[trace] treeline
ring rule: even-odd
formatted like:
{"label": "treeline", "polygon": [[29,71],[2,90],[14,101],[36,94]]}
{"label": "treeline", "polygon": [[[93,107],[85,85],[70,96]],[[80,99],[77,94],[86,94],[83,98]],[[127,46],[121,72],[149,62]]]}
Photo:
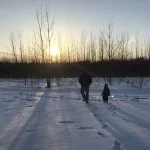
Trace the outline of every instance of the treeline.
{"label": "treeline", "polygon": [[89,72],[93,77],[128,77],[126,76],[134,77],[141,76],[145,77],[150,76],[150,62],[149,60],[139,59],[135,59],[133,60],[127,60],[121,61],[123,60],[104,61],[94,62],[86,61],[82,62],[62,63],[16,63],[4,62],[0,62],[0,77],[3,78],[50,78],[57,77],[55,78],[68,77],[75,77],[79,76],[81,71],[85,70]]}
{"label": "treeline", "polygon": [[[150,70],[149,72],[150,64],[150,39],[145,40],[143,39],[141,40],[138,34],[132,37],[127,34],[121,33],[123,34],[114,35],[113,29],[113,25],[111,21],[105,29],[101,30],[95,36],[95,34],[84,31],[81,33],[81,37],[76,38],[67,36],[64,37],[63,35],[54,33],[54,26],[55,20],[51,15],[50,11],[46,5],[46,10],[35,10],[36,18],[36,22],[37,26],[35,28],[32,35],[31,35],[26,42],[21,34],[22,33],[17,34],[13,32],[10,33],[9,40],[9,51],[12,53],[7,53],[3,55],[0,59],[0,78],[45,78],[49,79],[53,77],[75,77],[79,75],[81,71],[85,70],[89,72],[92,76],[99,77],[97,76],[112,78],[110,77],[141,76],[150,76]],[[54,43],[59,49],[56,55],[52,54],[51,50]]]}

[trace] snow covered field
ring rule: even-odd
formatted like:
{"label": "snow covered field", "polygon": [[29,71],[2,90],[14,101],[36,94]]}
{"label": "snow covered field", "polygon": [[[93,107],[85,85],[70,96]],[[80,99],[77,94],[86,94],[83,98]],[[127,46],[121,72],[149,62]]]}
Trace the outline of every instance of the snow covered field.
{"label": "snow covered field", "polygon": [[[57,80],[52,80],[52,88],[50,89],[45,88],[45,80],[40,80],[39,84],[35,83],[35,81],[29,81],[28,85],[24,87],[24,80],[12,80],[0,79],[0,150],[101,150],[110,150],[114,149],[119,150],[150,150],[150,83],[150,79],[135,78],[113,79],[113,84],[109,86],[111,93],[108,104],[103,104],[101,95],[104,84],[104,80],[101,78],[95,78],[90,88],[90,97],[89,104],[83,103],[80,93],[80,86],[78,83],[78,79],[59,79],[59,86],[57,86]],[[140,84],[143,87],[140,89]]]}

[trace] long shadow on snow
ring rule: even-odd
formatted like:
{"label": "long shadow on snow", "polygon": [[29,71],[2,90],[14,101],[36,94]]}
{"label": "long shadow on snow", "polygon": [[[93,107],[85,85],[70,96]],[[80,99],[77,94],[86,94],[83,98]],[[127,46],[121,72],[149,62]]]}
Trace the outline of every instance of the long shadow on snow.
{"label": "long shadow on snow", "polygon": [[[36,135],[34,131],[36,131],[36,128],[40,125],[36,123],[39,122],[41,117],[42,117],[43,113],[39,113],[42,112],[43,108],[42,110],[43,106],[47,100],[46,101],[45,96],[47,96],[48,95],[50,91],[47,89],[44,93],[42,98],[41,99],[38,103],[36,107],[34,112],[33,113],[28,119],[25,124],[22,128],[21,130],[12,143],[9,147],[8,150],[16,150],[17,144],[19,144],[19,143],[23,137],[23,134],[25,134],[25,132],[29,132],[34,134],[30,135],[28,139],[25,139],[25,143],[22,145],[26,146],[22,149],[32,149],[32,147],[36,138],[35,137]],[[34,121],[35,119],[34,124],[32,124],[33,119]],[[30,129],[26,129],[30,127],[31,127]],[[30,125],[31,123],[32,125]],[[40,114],[37,114],[38,113]]]}
{"label": "long shadow on snow", "polygon": [[90,102],[87,106],[88,108],[98,120],[103,127],[104,125],[104,128],[116,138],[127,150],[149,150],[149,147],[148,147],[141,142],[140,141],[140,140],[131,134],[127,131],[123,130],[122,128],[117,126],[117,123],[110,120],[106,117],[101,115],[101,112],[97,109],[92,109],[92,105]]}
{"label": "long shadow on snow", "polygon": [[116,109],[114,110],[117,111],[125,116],[127,116],[127,117],[132,120],[129,120],[136,124],[149,130],[150,130],[150,123],[143,119],[132,114],[130,114],[124,111],[120,108],[116,106],[111,104],[110,107],[112,106]]}

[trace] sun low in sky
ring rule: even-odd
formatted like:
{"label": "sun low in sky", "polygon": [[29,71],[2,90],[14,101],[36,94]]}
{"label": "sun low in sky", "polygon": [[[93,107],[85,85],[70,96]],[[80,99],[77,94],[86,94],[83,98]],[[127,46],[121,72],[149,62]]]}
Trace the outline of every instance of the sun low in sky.
{"label": "sun low in sky", "polygon": [[55,44],[51,46],[53,47],[50,48],[50,53],[52,57],[54,57],[58,55],[60,51],[58,45]]}
{"label": "sun low in sky", "polygon": [[[7,52],[11,53],[11,49],[6,48],[10,45],[8,36],[10,31],[17,33],[19,32],[23,35],[23,39],[27,39],[32,35],[34,29],[37,24],[36,15],[35,9],[38,9],[42,11],[40,15],[45,13],[45,4],[49,9],[50,4],[50,13],[52,18],[48,18],[51,20],[54,16],[56,22],[54,26],[55,27],[54,34],[58,34],[59,33],[65,35],[70,35],[78,40],[80,40],[81,33],[84,29],[87,33],[91,33],[95,36],[99,36],[100,30],[107,30],[108,24],[111,18],[113,25],[113,33],[114,35],[122,33],[129,33],[129,38],[134,37],[137,31],[141,37],[145,38],[149,37],[150,33],[150,22],[149,15],[150,1],[148,0],[142,1],[144,0],[136,0],[134,3],[134,0],[118,1],[120,0],[95,0],[94,2],[91,0],[62,0],[64,1],[58,0],[45,0],[47,1],[39,0],[0,0],[0,17],[4,19],[0,19],[0,53]],[[59,48],[57,44],[47,50],[47,53],[51,52],[51,56],[56,57],[60,52]]]}

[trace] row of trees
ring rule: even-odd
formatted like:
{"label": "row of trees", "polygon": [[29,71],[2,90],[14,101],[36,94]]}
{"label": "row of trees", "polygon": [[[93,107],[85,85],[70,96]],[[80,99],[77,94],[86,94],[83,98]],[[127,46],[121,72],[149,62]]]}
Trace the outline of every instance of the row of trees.
{"label": "row of trees", "polygon": [[[104,61],[96,62],[92,63],[88,61],[71,63],[0,63],[0,77],[3,78],[50,78],[73,77],[77,77],[79,76],[81,71],[85,70],[89,72],[93,77],[104,77],[108,78],[115,77],[146,77],[150,76],[150,70],[147,68],[150,68],[150,61],[141,59],[137,59],[137,60],[124,61],[116,60],[110,61]],[[108,80],[107,82],[111,83],[112,82]]]}
{"label": "row of trees", "polygon": [[[150,63],[150,40],[141,40],[138,34],[132,38],[127,34],[123,34],[115,35],[113,31],[113,24],[111,20],[106,29],[100,30],[98,34],[88,33],[85,31],[82,32],[80,38],[76,39],[74,37],[64,36],[63,35],[54,33],[54,26],[55,20],[53,16],[51,16],[50,10],[47,5],[44,11],[40,9],[35,9],[37,26],[33,32],[33,36],[29,37],[26,42],[23,37],[19,32],[18,34],[11,32],[9,38],[11,53],[10,55],[7,54],[0,58],[0,67],[1,71],[0,76],[3,77],[46,77],[49,85],[50,83],[50,77],[74,76],[78,75],[81,70],[87,70],[95,76],[108,76],[110,80],[112,76],[131,76],[135,75],[142,76],[146,76],[150,75],[147,69]],[[59,51],[56,56],[52,56],[50,49],[54,43],[59,47]],[[138,69],[140,65],[142,68]]]}
{"label": "row of trees", "polygon": [[[66,36],[59,34],[54,33],[55,16],[54,18],[51,14],[50,9],[47,4],[44,10],[40,9],[35,9],[36,22],[36,26],[31,37],[28,37],[28,40],[24,40],[23,36],[19,32],[18,34],[11,32],[9,38],[9,45],[11,53],[11,57],[7,57],[9,56],[4,54],[0,61],[19,62],[23,63],[24,62],[30,63],[31,62],[39,63],[64,62],[70,62],[89,61],[94,62],[99,61],[110,60],[108,61],[117,60],[128,60],[135,59],[139,58],[150,59],[150,40],[141,40],[138,34],[132,37],[129,37],[128,33],[122,33],[115,36],[114,31],[113,23],[110,21],[108,25],[105,29],[99,31],[99,33],[95,34],[84,31],[80,34],[82,35],[76,39],[73,37]],[[51,48],[54,43],[59,47],[59,51],[56,56],[51,55]]]}
{"label": "row of trees", "polygon": [[[141,58],[146,59],[150,59],[150,41],[143,41],[139,40],[139,36],[132,37],[132,41],[127,34],[122,34],[117,36],[113,36],[112,25],[111,27],[111,23],[108,28],[108,32],[100,31],[99,36],[94,36],[92,33],[88,34],[84,31],[82,34],[80,39],[76,40],[72,37],[64,37],[59,34],[58,36],[54,35],[52,30],[54,23],[54,21],[43,31],[42,22],[41,25],[39,20],[38,22],[39,26],[37,34],[34,31],[34,36],[27,42],[23,42],[23,38],[22,38],[21,34],[15,35],[14,33],[10,33],[10,47],[12,52],[9,58],[7,54],[2,56],[0,61],[19,62],[24,62],[31,63],[29,62],[43,63],[60,62],[58,63],[67,62],[72,62],[87,61],[94,62],[108,60],[110,61],[115,60],[128,60]],[[55,39],[58,47],[59,47],[59,51],[56,56],[51,55],[50,52],[51,46]],[[37,13],[37,19],[39,19],[39,15]]]}
{"label": "row of trees", "polygon": [[[45,62],[51,61],[51,58],[50,49],[53,37],[54,18],[51,16],[50,12],[50,8],[48,8],[47,5],[44,12],[40,9],[35,9],[37,25],[37,27],[33,32],[33,36],[28,38],[28,40],[24,42],[23,39],[23,35],[22,37],[21,33],[16,34],[12,32],[10,34],[9,38],[10,44],[10,48],[12,52],[11,55],[12,53],[11,61],[16,63],[17,62],[32,62],[30,61],[39,62]],[[6,57],[2,59],[5,60],[5,59],[10,61],[11,60]]]}

